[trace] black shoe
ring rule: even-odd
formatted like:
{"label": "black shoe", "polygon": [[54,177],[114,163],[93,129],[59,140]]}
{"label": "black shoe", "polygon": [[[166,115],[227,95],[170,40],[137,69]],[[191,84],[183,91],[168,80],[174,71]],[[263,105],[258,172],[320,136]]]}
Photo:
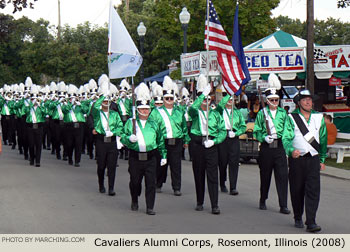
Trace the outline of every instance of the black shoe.
{"label": "black shoe", "polygon": [[40,167],[40,163],[38,163],[34,166],[39,167]]}
{"label": "black shoe", "polygon": [[161,187],[157,187],[156,189],[156,193],[162,193]]}
{"label": "black shoe", "polygon": [[195,209],[197,211],[203,211],[203,205],[199,204],[198,203]]}
{"label": "black shoe", "polygon": [[232,189],[231,191],[230,189],[230,195],[238,195],[239,193],[236,189]]}
{"label": "black shoe", "polygon": [[132,202],[131,205],[131,210],[134,211],[138,211],[139,205],[138,207],[138,202]]}
{"label": "black shoe", "polygon": [[47,150],[51,150],[51,146],[50,148],[48,145]]}
{"label": "black shoe", "polygon": [[155,215],[156,214],[154,210],[152,209],[147,208],[146,213],[148,215]]}
{"label": "black shoe", "polygon": [[213,207],[212,210],[212,214],[218,215],[219,213],[220,215],[220,211],[219,207]]}
{"label": "black shoe", "polygon": [[183,155],[182,160],[186,160],[186,159]]}
{"label": "black shoe", "polygon": [[114,190],[113,189],[109,189],[108,194],[110,196],[115,196],[116,194]]}
{"label": "black shoe", "polygon": [[262,210],[267,210],[267,208],[265,202],[266,201],[261,201],[260,199],[259,204],[259,209]]}
{"label": "black shoe", "polygon": [[181,190],[174,190],[174,195],[176,196],[180,196],[183,194],[179,191]]}
{"label": "black shoe", "polygon": [[55,153],[54,147],[51,151],[51,154],[54,155]]}
{"label": "black shoe", "polygon": [[30,161],[30,165],[33,166],[34,166],[34,161]]}
{"label": "black shoe", "polygon": [[74,166],[76,167],[80,167],[80,164],[79,163],[75,163]]}
{"label": "black shoe", "polygon": [[226,186],[224,185],[222,186],[221,187],[221,192],[226,193],[228,192],[228,190]]}
{"label": "black shoe", "polygon": [[69,165],[73,165],[73,160],[70,160],[68,161]]}
{"label": "black shoe", "polygon": [[129,160],[128,155],[125,155],[124,160]]}
{"label": "black shoe", "polygon": [[313,233],[321,231],[321,227],[316,224],[309,224],[311,225],[307,225],[306,231],[308,232],[312,232]]}
{"label": "black shoe", "polygon": [[106,191],[105,187],[103,186],[99,188],[99,192],[101,193],[105,193]]}
{"label": "black shoe", "polygon": [[286,207],[281,207],[280,209],[280,213],[285,214],[290,214],[290,210]]}
{"label": "black shoe", "polygon": [[297,228],[304,228],[304,225],[302,220],[295,220],[295,222],[294,226]]}

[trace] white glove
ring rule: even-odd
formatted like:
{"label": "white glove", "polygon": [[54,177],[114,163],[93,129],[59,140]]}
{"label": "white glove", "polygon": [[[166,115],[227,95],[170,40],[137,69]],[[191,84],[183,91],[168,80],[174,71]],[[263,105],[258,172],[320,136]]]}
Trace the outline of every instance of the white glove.
{"label": "white glove", "polygon": [[71,104],[74,104],[76,100],[77,99],[73,98],[72,97]]}
{"label": "white glove", "polygon": [[212,140],[207,140],[203,142],[205,143],[204,144],[205,148],[209,148],[213,146],[214,145],[214,141]]}
{"label": "white glove", "polygon": [[167,159],[161,159],[160,165],[163,166],[167,164]]}
{"label": "white glove", "polygon": [[135,143],[139,140],[138,139],[136,135],[132,134],[131,136],[130,134],[129,140],[130,142]]}
{"label": "white glove", "polygon": [[272,136],[268,135],[265,137],[265,141],[269,144],[271,144],[274,140]]}
{"label": "white glove", "polygon": [[234,138],[236,136],[235,133],[236,132],[233,132],[232,130],[228,132],[229,139],[230,138]]}
{"label": "white glove", "polygon": [[104,132],[106,133],[106,137],[112,137],[113,136],[113,132],[112,132],[108,130],[109,131]]}
{"label": "white glove", "polygon": [[78,101],[77,100],[76,105],[80,106],[82,104]]}
{"label": "white glove", "polygon": [[121,142],[121,138],[122,137],[118,136],[116,138],[117,140],[116,142],[117,146],[118,151],[119,150],[124,146]]}
{"label": "white glove", "polygon": [[61,104],[65,99],[64,98],[61,98],[58,100]]}
{"label": "white glove", "polygon": [[204,89],[202,93],[203,94],[205,95],[203,96],[208,96],[211,91],[211,86],[209,83]]}

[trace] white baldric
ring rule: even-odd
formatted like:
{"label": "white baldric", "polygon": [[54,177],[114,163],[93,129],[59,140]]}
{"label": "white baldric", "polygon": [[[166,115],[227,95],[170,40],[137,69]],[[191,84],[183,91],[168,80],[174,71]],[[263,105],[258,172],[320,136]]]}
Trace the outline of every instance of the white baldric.
{"label": "white baldric", "polygon": [[158,110],[163,119],[163,121],[164,121],[167,133],[167,139],[172,138],[173,138],[173,133],[171,125],[170,120],[165,110],[165,109],[162,108]]}
{"label": "white baldric", "polygon": [[[138,140],[139,152],[145,152],[147,151],[146,146],[145,140],[142,132],[141,128],[140,128],[138,123],[136,123],[136,135]],[[142,124],[143,124],[142,119],[141,121],[140,119],[141,123]],[[141,126],[145,127],[143,125]],[[144,122],[146,122],[145,120]]]}

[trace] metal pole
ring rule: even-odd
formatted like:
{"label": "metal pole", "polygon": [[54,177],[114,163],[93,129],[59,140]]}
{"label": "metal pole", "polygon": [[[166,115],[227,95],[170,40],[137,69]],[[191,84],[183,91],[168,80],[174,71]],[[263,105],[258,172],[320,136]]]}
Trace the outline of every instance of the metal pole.
{"label": "metal pole", "polygon": [[58,39],[62,38],[61,37],[61,19],[60,4],[60,0],[58,0]]}
{"label": "metal pole", "polygon": [[307,0],[307,88],[312,93],[310,94],[314,94],[314,0]]}
{"label": "metal pole", "polygon": [[187,32],[188,24],[183,24],[182,26],[184,33],[184,40],[183,53],[187,53]]}
{"label": "metal pole", "polygon": [[[206,71],[206,78],[209,85],[211,85],[209,82],[209,0],[207,0],[207,44],[206,48],[207,54]],[[209,106],[208,102],[209,102],[208,98],[209,94],[206,99],[207,101],[207,123],[206,132],[207,134],[206,137],[207,142],[209,138]]]}
{"label": "metal pole", "polygon": [[[143,56],[144,53],[144,47],[143,49],[144,43],[144,36],[140,36],[140,53],[143,58],[144,54]],[[142,61],[140,73],[141,82],[144,82],[144,65]]]}

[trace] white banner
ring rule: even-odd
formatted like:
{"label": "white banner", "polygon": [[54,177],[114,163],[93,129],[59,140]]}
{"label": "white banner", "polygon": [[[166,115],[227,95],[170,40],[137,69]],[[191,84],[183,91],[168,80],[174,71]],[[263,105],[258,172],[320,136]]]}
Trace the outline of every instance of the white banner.
{"label": "white banner", "polygon": [[[199,74],[203,74],[206,75],[207,52],[205,51],[201,51],[203,52],[198,52],[182,54],[181,57],[181,68],[182,78],[192,77],[199,76]],[[220,76],[219,66],[218,64],[217,57],[217,53],[214,51],[210,51],[209,54],[209,76]]]}
{"label": "white banner", "polygon": [[109,26],[109,35],[108,56],[109,78],[111,79],[122,78],[126,77],[135,76],[138,70],[142,63],[142,58],[139,52],[127,30],[115,9],[114,8],[111,1],[110,9]]}
{"label": "white banner", "polygon": [[315,72],[320,72],[343,71],[350,71],[350,45],[337,45],[335,46],[316,46],[314,49],[314,68]]}
{"label": "white banner", "polygon": [[305,72],[305,65],[304,48],[287,48],[285,49],[279,48],[277,49],[248,49],[244,51],[246,59],[247,64],[250,74],[267,74],[271,72],[277,73],[300,72]]}

